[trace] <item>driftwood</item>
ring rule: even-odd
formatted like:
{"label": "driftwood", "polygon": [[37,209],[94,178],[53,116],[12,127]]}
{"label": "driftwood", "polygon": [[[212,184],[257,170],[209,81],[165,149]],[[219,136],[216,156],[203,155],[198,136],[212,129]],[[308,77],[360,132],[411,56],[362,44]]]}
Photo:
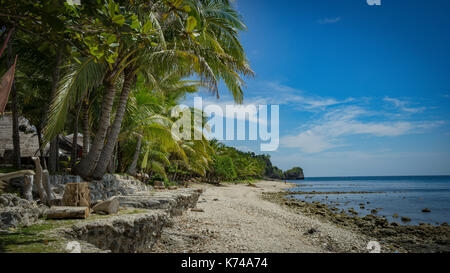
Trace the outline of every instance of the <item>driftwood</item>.
{"label": "driftwood", "polygon": [[27,200],[32,201],[33,197],[32,192],[33,184],[35,184],[38,191],[39,196],[42,203],[48,205],[52,205],[54,198],[54,194],[51,189],[48,171],[43,169],[40,163],[40,157],[31,157],[35,164],[35,171],[31,170],[23,170],[15,172],[4,174],[0,174],[0,180],[7,182],[11,179],[20,177],[24,177],[24,183],[23,188],[24,190],[23,195]]}
{"label": "driftwood", "polygon": [[86,219],[89,215],[89,208],[87,207],[72,207],[56,206],[52,206],[51,208],[47,210],[47,219]]}
{"label": "driftwood", "polygon": [[66,183],[64,193],[62,199],[62,205],[64,206],[83,207],[90,207],[90,195],[89,184],[85,182],[83,183]]}
{"label": "driftwood", "polygon": [[47,203],[50,205],[54,205],[54,202],[55,196],[51,188],[48,170],[43,170],[42,175],[42,184],[46,194],[47,199]]}
{"label": "driftwood", "polygon": [[31,170],[20,170],[22,171],[18,171],[4,174],[0,174],[0,180],[3,181],[7,182],[11,179],[21,177],[23,177],[27,175],[35,175],[35,172]]}
{"label": "driftwood", "polygon": [[119,209],[120,202],[119,201],[117,198],[114,197],[110,199],[105,201],[100,202],[94,206],[93,206],[92,210],[96,213],[107,214],[114,214],[118,213]]}
{"label": "driftwood", "polygon": [[26,175],[24,178],[24,197],[29,201],[33,201],[33,197],[32,192],[34,177],[33,175]]}
{"label": "driftwood", "polygon": [[22,171],[18,171],[5,174],[0,174],[0,188],[4,187],[8,184],[10,179],[18,178],[20,177],[24,177],[24,183],[23,187],[24,191],[23,194],[27,200],[31,201],[33,200],[32,193],[32,189],[35,172],[31,170],[20,170]]}
{"label": "driftwood", "polygon": [[40,158],[38,157],[32,157],[33,162],[34,160],[36,170],[35,171],[34,182],[38,191],[39,196],[42,203],[44,204],[48,204],[48,198],[43,186],[42,181],[42,177],[43,171],[42,167],[40,163]]}

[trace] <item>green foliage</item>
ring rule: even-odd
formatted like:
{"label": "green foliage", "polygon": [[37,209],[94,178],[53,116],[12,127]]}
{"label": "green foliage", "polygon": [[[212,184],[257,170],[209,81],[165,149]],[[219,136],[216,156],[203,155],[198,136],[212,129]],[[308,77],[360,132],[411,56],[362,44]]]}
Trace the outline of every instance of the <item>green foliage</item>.
{"label": "green foliage", "polygon": [[218,177],[219,178],[228,181],[233,180],[237,178],[236,170],[232,160],[231,157],[227,156],[216,156],[214,160],[214,164],[213,165],[215,173]]}
{"label": "green foliage", "polygon": [[[37,129],[40,137],[43,130],[44,144],[59,134],[73,134],[74,123],[81,120],[79,107],[82,103],[88,105],[88,130],[91,136],[98,136],[100,116],[114,117],[120,107],[119,97],[126,78],[131,81],[131,94],[122,104],[126,109],[117,143],[118,167],[123,173],[135,159],[138,171],[149,174],[150,178],[177,181],[200,177],[209,180],[241,180],[268,177],[280,177],[281,170],[272,166],[269,156],[243,152],[206,139],[189,141],[177,139],[170,130],[175,120],[170,115],[171,110],[189,93],[197,92],[200,87],[208,88],[213,94],[218,96],[218,85],[222,80],[238,104],[243,101],[243,77],[253,75],[244,50],[239,39],[239,33],[247,29],[241,17],[229,0],[166,0],[144,1],[97,0],[81,1],[81,5],[69,4],[65,1],[43,0],[1,1],[2,10],[0,21],[5,28],[0,31],[1,36],[13,25],[17,26],[13,40],[14,49],[19,55],[16,82],[20,97],[21,114],[28,118]],[[102,104],[106,97],[115,102],[107,111]],[[110,86],[116,91],[107,96]],[[6,71],[6,65],[1,65],[0,72]],[[202,130],[194,125],[191,132]],[[140,148],[137,138],[143,141]],[[57,60],[61,59],[62,65],[57,65]],[[97,143],[105,143],[106,138]]]}

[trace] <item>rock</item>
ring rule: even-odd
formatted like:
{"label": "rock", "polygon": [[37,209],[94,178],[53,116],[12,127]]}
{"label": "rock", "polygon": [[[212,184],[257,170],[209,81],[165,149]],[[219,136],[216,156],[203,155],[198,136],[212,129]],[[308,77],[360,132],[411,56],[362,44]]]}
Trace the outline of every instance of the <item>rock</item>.
{"label": "rock", "polygon": [[314,228],[312,228],[308,229],[308,231],[304,234],[307,235],[311,235],[318,232],[318,230]]}
{"label": "rock", "polygon": [[175,190],[179,188],[176,186],[171,186],[167,188],[170,190]]}
{"label": "rock", "polygon": [[0,230],[3,229],[13,228],[24,227],[31,225],[37,222],[43,211],[42,207],[37,206],[35,202],[26,200],[12,194],[2,194],[0,197]]}
{"label": "rock", "polygon": [[295,167],[291,169],[286,171],[283,175],[285,180],[303,180],[304,178],[303,169],[299,167]]}
{"label": "rock", "polygon": [[95,213],[118,214],[119,208],[120,203],[118,199],[114,197],[110,199],[105,201],[100,202],[97,204],[92,208]]}
{"label": "rock", "polygon": [[[125,175],[111,174],[105,174],[101,180],[89,181],[90,198],[91,202],[99,200],[106,200],[114,196],[136,194],[144,194],[149,193],[152,189],[152,187],[132,177]],[[80,183],[83,181],[81,177],[70,175],[50,175],[50,182],[53,192],[62,196],[66,184],[71,183]]]}
{"label": "rock", "polygon": [[402,218],[401,216],[401,221],[404,222],[410,222],[411,220],[411,218],[403,216]]}
{"label": "rock", "polygon": [[422,209],[423,214],[424,213],[428,213],[432,211],[428,208],[426,208]]}

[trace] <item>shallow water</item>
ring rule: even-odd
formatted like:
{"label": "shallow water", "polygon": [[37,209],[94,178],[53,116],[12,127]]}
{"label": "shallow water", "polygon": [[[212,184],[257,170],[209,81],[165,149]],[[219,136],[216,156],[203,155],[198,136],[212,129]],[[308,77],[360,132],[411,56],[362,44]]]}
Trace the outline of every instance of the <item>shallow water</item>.
{"label": "shallow water", "polygon": [[[305,180],[289,181],[300,185],[289,190],[291,191],[314,192],[372,192],[374,193],[354,194],[309,194],[293,195],[292,197],[309,202],[318,201],[347,211],[352,207],[361,217],[370,214],[372,209],[379,209],[376,215],[384,216],[391,222],[397,222],[403,224],[407,224],[416,225],[420,223],[441,224],[444,222],[450,223],[450,176],[405,176],[401,177],[340,177],[318,178],[306,178]],[[411,218],[411,222],[404,223],[399,219],[403,216]],[[426,207],[432,211],[427,214],[421,211]],[[394,214],[398,214],[399,218],[393,218]],[[359,207],[363,204],[364,208]]]}

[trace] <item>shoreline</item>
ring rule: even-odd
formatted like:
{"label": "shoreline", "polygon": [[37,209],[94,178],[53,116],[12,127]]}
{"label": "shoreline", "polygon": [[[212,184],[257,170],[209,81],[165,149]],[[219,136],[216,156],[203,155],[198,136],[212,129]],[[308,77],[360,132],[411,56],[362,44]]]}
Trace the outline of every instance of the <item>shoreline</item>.
{"label": "shoreline", "polygon": [[[349,214],[343,211],[318,201],[308,202],[288,197],[292,192],[286,192],[271,193],[265,194],[263,198],[303,214],[313,217],[318,217],[339,227],[345,228],[366,236],[373,237],[377,241],[386,245],[392,252],[411,252],[415,253],[420,252],[450,252],[450,228],[448,224],[436,225],[429,224],[409,225],[404,225],[393,222],[388,222],[386,218],[378,215],[370,214],[360,218],[357,214],[350,215],[353,209],[349,209]],[[318,192],[308,193],[305,194],[324,194]],[[338,192],[326,194],[341,194]],[[292,186],[297,187],[297,183]]]}
{"label": "shoreline", "polygon": [[198,184],[193,186],[203,188],[204,192],[197,206],[205,212],[189,212],[179,218],[174,219],[173,225],[163,235],[153,252],[214,252],[234,252],[247,253],[251,252],[310,253],[347,252],[368,253],[367,244],[371,241],[380,242],[382,253],[425,252],[450,252],[450,228],[446,226],[421,225],[417,226],[405,226],[389,223],[381,217],[375,216],[358,217],[336,212],[326,205],[318,202],[310,203],[289,198],[286,189],[297,186],[291,182],[260,181],[251,186],[244,184],[228,184],[217,187]]}
{"label": "shoreline", "polygon": [[204,189],[197,206],[200,211],[189,211],[179,217],[174,218],[172,226],[165,229],[161,238],[152,251],[158,253],[271,253],[317,253],[346,252],[367,253],[367,245],[372,239],[368,236],[337,226],[332,223],[294,211],[273,201],[264,199],[263,194],[275,194],[283,191],[288,188],[293,187],[292,183],[268,181],[259,181],[250,186],[246,184],[226,184],[219,186],[200,184],[193,184],[192,187]]}

